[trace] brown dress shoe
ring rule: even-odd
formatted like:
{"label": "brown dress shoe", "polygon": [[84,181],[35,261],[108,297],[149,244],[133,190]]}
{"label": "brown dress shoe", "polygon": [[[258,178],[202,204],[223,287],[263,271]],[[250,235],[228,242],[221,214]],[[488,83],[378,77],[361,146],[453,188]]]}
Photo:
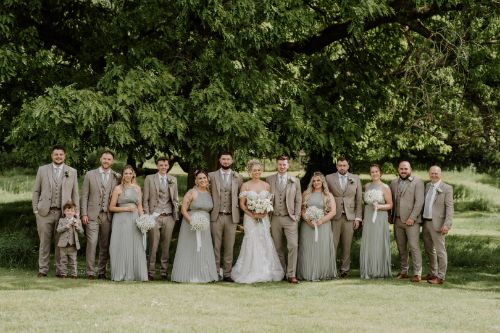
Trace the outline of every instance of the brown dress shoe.
{"label": "brown dress shoe", "polygon": [[234,282],[234,281],[231,277],[227,276],[228,277],[224,277],[223,280],[223,281],[228,282]]}
{"label": "brown dress shoe", "polygon": [[160,276],[161,280],[168,280],[168,276],[165,274]]}
{"label": "brown dress shoe", "polygon": [[417,283],[421,281],[421,276],[419,275],[415,275],[411,278],[411,282],[413,282]]}
{"label": "brown dress shoe", "polygon": [[431,284],[443,284],[444,282],[444,280],[437,277],[433,278],[435,279],[429,279],[427,282]]}
{"label": "brown dress shoe", "polygon": [[98,275],[98,279],[102,280],[106,280],[106,275],[101,273],[101,274]]}
{"label": "brown dress shoe", "polygon": [[87,279],[90,280],[94,280],[95,276],[94,278],[94,275],[87,275]]}
{"label": "brown dress shoe", "polygon": [[396,279],[407,279],[409,276],[407,274],[403,273],[399,273],[396,277]]}
{"label": "brown dress shoe", "polygon": [[148,280],[150,281],[154,281],[154,279],[153,275],[148,275]]}
{"label": "brown dress shoe", "polygon": [[289,277],[288,280],[289,283],[294,284],[298,284],[298,281],[296,277]]}
{"label": "brown dress shoe", "polygon": [[339,275],[341,276],[339,277],[343,279],[348,277],[348,273],[347,272],[343,272]]}
{"label": "brown dress shoe", "polygon": [[427,280],[425,281],[431,280],[435,278],[436,278],[436,276],[431,274],[432,273],[428,273],[423,279]]}
{"label": "brown dress shoe", "polygon": [[37,275],[38,278],[45,277],[47,277],[47,274],[45,273],[41,273],[40,271]]}

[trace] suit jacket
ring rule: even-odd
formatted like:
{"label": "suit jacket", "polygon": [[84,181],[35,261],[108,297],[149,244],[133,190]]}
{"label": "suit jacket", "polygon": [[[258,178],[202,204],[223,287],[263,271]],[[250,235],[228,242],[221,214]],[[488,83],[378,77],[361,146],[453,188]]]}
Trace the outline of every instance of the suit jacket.
{"label": "suit jacket", "polygon": [[[52,163],[39,167],[35,181],[32,197],[32,208],[34,213],[37,213],[41,216],[47,216],[50,210],[52,193],[52,189],[55,185],[53,178],[53,172]],[[62,181],[62,188],[60,209],[61,207],[61,210],[66,202],[71,201],[76,205],[75,211],[79,216],[80,208],[77,175],[77,171],[74,169],[64,164],[61,177]]]}
{"label": "suit jacket", "polygon": [[[453,195],[453,187],[443,182],[441,182],[436,192],[432,206],[432,223],[435,231],[440,231],[442,226],[445,225],[451,229],[454,210]],[[424,199],[430,187],[430,182],[426,185]]]}
{"label": "suit jacket", "polygon": [[[214,222],[217,220],[219,214],[221,202],[221,191],[223,179],[220,173],[220,169],[209,173],[209,177],[213,202],[213,208],[211,212],[211,221]],[[239,191],[243,182],[243,177],[238,173],[232,170],[231,171],[231,179],[232,177],[231,186],[231,210],[233,223],[239,223],[240,219],[239,200]]]}
{"label": "suit jacket", "polygon": [[334,197],[336,206],[336,214],[333,219],[337,220],[340,219],[342,215],[342,211],[344,210],[347,220],[356,220],[354,219],[362,220],[363,206],[362,185],[358,175],[347,173],[348,178],[347,183],[346,190],[342,192],[338,172],[335,172],[326,176],[326,180],[329,190]]}
{"label": "suit jacket", "polygon": [[84,233],[80,218],[75,220],[79,228],[73,227],[67,228],[67,226],[71,221],[66,218],[60,218],[58,222],[57,228],[57,232],[60,233],[59,240],[57,246],[60,247],[65,247],[68,243],[69,239],[74,236],[75,245],[77,249],[80,249],[80,245],[78,235],[79,233],[82,234]]}
{"label": "suit jacket", "polygon": [[[401,195],[399,206],[399,214],[401,221],[405,222],[410,216],[417,224],[422,222],[421,216],[424,202],[424,183],[419,177],[411,176],[411,179]],[[396,204],[398,193],[398,178],[392,181],[390,185],[394,206],[391,215],[394,222],[396,215]]]}
{"label": "suit jacket", "polygon": [[[102,183],[101,176],[99,172],[99,168],[89,171],[85,174],[82,191],[81,204],[81,216],[88,216],[89,220],[96,220],[100,212],[105,208],[109,207],[109,203],[111,198],[111,194],[113,190],[119,183],[120,179],[120,175],[112,170],[111,169],[108,181],[108,185],[106,193],[102,190]],[[112,214],[108,211],[109,219]]]}
{"label": "suit jacket", "polygon": [[[155,210],[158,205],[160,186],[160,182],[159,173],[146,176],[144,183],[143,204],[144,212],[147,214],[152,214]],[[178,209],[179,205],[178,191],[177,178],[168,174],[167,175],[167,184],[171,202],[172,200],[172,213],[175,221],[179,219]]]}
{"label": "suit jacket", "polygon": [[[289,215],[292,220],[298,222],[300,218],[301,214],[302,196],[300,182],[295,176],[288,175],[288,179],[285,191],[286,191],[286,207]],[[271,186],[271,192],[274,196],[277,191],[278,183],[278,174],[276,173],[266,178],[266,182]]]}

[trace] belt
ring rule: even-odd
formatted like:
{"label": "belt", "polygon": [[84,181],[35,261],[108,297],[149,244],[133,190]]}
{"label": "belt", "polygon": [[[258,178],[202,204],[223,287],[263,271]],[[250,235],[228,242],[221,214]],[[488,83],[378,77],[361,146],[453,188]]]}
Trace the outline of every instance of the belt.
{"label": "belt", "polygon": [[423,221],[432,221],[432,219],[423,218]]}
{"label": "belt", "polygon": [[173,214],[171,213],[163,213],[158,216],[160,216],[164,217],[173,216]]}
{"label": "belt", "polygon": [[232,213],[226,212],[219,212],[219,215],[232,215]]}
{"label": "belt", "polygon": [[51,207],[48,209],[53,210],[62,210],[60,208],[56,207]]}

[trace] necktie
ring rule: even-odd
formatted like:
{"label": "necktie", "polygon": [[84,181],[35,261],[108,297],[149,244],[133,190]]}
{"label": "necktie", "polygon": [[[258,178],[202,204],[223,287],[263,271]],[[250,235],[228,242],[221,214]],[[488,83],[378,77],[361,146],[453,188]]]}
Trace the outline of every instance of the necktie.
{"label": "necktie", "polygon": [[434,190],[434,186],[435,185],[431,184],[427,193],[426,198],[425,196],[424,214],[423,214],[425,218],[427,218],[431,219],[432,217],[431,215],[432,203],[431,201]]}
{"label": "necktie", "polygon": [[54,168],[54,175],[56,180],[59,180],[60,174],[60,169],[58,168]]}
{"label": "necktie", "polygon": [[285,189],[286,185],[286,177],[284,176],[280,176],[280,183],[279,181],[280,186],[280,190],[281,190]]}
{"label": "necktie", "polygon": [[165,177],[161,177],[161,184],[162,188],[166,188],[166,181]]}
{"label": "necktie", "polygon": [[224,177],[224,182],[226,186],[228,185],[229,181],[228,173],[223,173]]}
{"label": "necktie", "polygon": [[341,186],[343,191],[347,190],[346,189],[347,179],[345,178],[348,178],[344,175],[342,175],[341,178]]}
{"label": "necktie", "polygon": [[106,172],[102,172],[101,175],[101,177],[103,185],[106,185],[108,180],[108,174]]}

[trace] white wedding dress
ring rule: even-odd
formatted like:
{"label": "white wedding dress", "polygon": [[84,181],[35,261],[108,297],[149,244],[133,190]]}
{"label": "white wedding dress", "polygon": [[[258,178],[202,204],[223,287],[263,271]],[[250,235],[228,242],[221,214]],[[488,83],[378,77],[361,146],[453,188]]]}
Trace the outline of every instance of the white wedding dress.
{"label": "white wedding dress", "polygon": [[[267,216],[260,221],[258,221],[245,214],[244,217],[244,237],[238,258],[236,263],[232,270],[231,276],[234,281],[238,283],[250,283],[276,281],[281,281],[284,276],[284,272],[280,262],[271,236],[269,219]],[[255,195],[268,198],[271,194],[267,191],[262,191],[258,193],[251,191],[240,192],[240,196]]]}

